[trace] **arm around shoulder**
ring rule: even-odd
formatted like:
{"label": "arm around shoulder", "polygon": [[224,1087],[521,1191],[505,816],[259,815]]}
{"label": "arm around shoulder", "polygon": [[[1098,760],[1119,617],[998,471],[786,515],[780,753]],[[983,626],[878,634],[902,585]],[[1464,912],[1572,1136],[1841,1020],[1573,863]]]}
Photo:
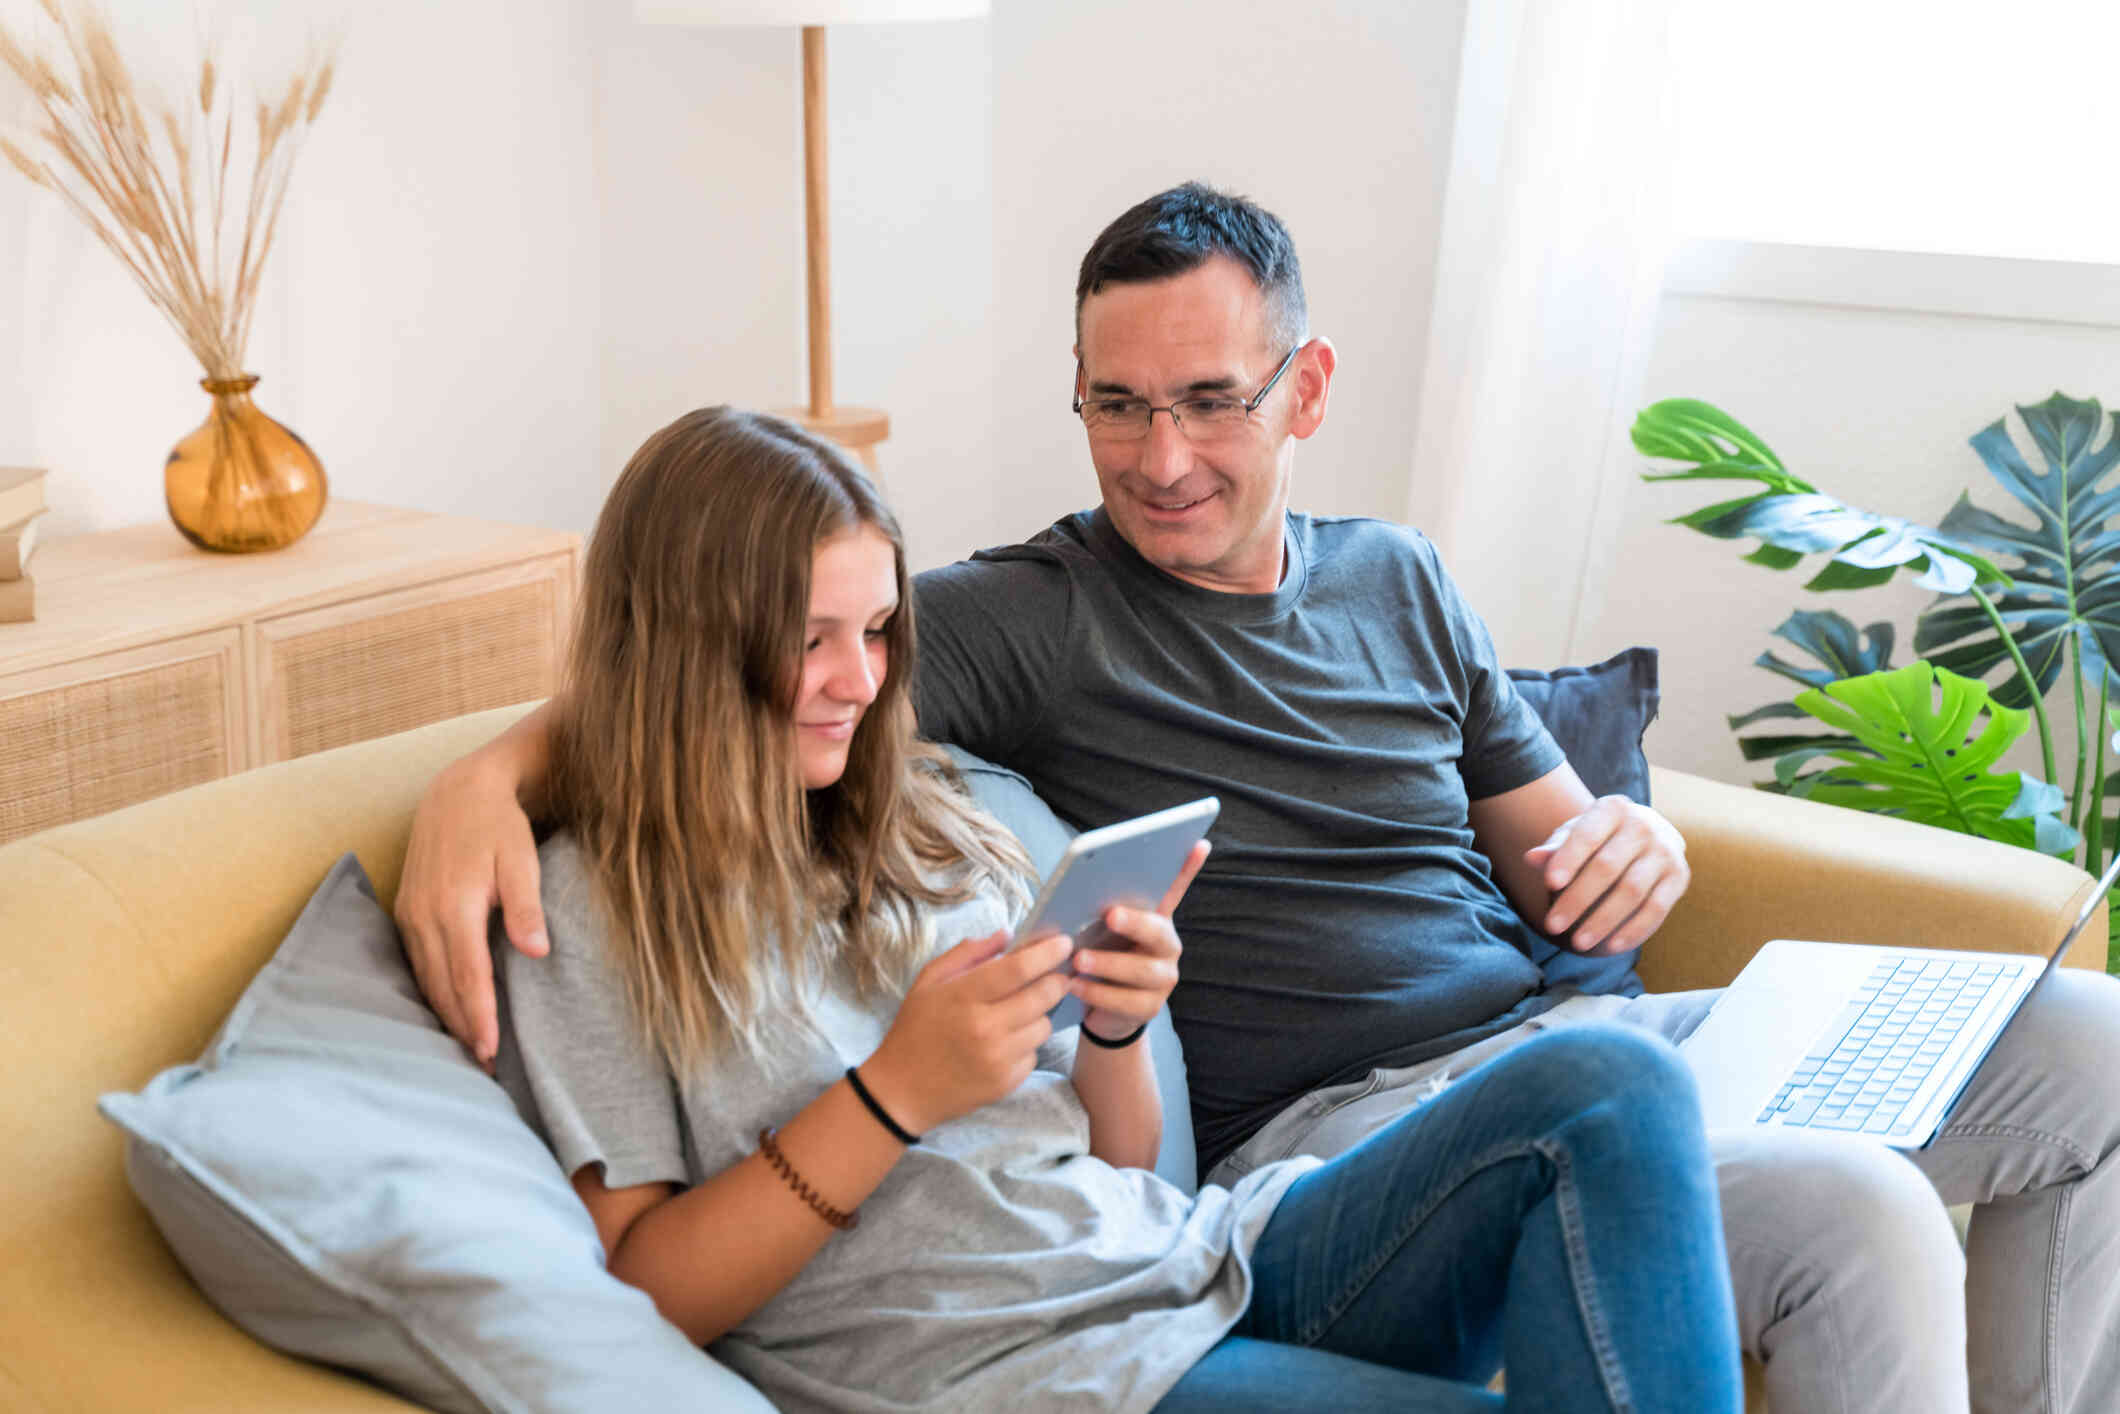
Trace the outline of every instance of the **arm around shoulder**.
{"label": "arm around shoulder", "polygon": [[915,695],[920,731],[932,740],[953,744],[992,760],[1005,762],[1047,711],[1068,639],[1074,595],[1064,571],[1043,559],[962,561],[922,573],[915,581],[920,645]]}
{"label": "arm around shoulder", "polygon": [[394,913],[421,989],[453,1036],[483,1063],[490,1063],[499,1041],[487,932],[490,911],[500,906],[508,938],[528,955],[541,956],[546,949],[535,844],[526,807],[540,804],[548,767],[552,709],[548,702],[525,716],[495,740],[440,772],[424,793],[415,814]]}

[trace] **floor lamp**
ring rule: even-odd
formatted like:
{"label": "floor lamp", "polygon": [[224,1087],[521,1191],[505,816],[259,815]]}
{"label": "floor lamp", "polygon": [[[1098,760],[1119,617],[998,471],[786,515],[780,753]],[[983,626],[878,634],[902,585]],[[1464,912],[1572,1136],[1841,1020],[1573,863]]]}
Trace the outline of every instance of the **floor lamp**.
{"label": "floor lamp", "polygon": [[829,272],[825,27],[834,24],[972,18],[987,13],[990,0],[634,0],[633,15],[641,23],[701,26],[801,26],[802,32],[809,390],[807,407],[776,410],[856,452],[873,476],[878,471],[874,446],[889,434],[889,418],[883,410],[837,405],[833,393]]}

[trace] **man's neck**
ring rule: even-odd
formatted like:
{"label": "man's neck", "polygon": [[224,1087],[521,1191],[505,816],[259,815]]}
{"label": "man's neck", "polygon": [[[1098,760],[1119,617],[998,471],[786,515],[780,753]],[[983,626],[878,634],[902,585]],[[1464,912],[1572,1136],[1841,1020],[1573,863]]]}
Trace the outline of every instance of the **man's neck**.
{"label": "man's neck", "polygon": [[1284,543],[1278,537],[1274,542],[1271,562],[1256,573],[1244,573],[1227,578],[1202,572],[1190,572],[1174,569],[1167,570],[1173,577],[1195,586],[1215,592],[1242,595],[1272,594],[1279,588],[1286,574],[1287,557]]}

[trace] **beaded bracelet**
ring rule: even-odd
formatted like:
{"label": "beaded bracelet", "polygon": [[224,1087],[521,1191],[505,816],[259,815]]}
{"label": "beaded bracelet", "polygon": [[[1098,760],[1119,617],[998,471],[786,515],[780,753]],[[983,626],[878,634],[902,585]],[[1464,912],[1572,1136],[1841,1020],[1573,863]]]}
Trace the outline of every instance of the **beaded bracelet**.
{"label": "beaded bracelet", "polygon": [[761,1130],[758,1139],[759,1152],[774,1170],[819,1217],[839,1231],[850,1231],[858,1225],[858,1213],[839,1210],[831,1205],[798,1174],[777,1145],[774,1130],[769,1127]]}
{"label": "beaded bracelet", "polygon": [[1121,1038],[1113,1039],[1105,1039],[1092,1032],[1085,1026],[1081,1027],[1080,1033],[1082,1039],[1100,1048],[1116,1050],[1125,1048],[1136,1042],[1146,1031],[1146,1022]]}

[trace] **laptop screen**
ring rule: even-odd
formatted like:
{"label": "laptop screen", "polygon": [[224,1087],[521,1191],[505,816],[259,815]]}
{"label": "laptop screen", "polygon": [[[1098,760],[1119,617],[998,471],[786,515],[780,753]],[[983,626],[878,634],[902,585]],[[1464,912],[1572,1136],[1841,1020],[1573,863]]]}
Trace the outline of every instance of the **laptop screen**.
{"label": "laptop screen", "polygon": [[2116,849],[2114,857],[2098,880],[2073,924],[2050,955],[2047,966],[2048,972],[2056,967],[2069,947],[2096,911],[2099,903],[2109,892],[2120,877],[2120,849]]}

